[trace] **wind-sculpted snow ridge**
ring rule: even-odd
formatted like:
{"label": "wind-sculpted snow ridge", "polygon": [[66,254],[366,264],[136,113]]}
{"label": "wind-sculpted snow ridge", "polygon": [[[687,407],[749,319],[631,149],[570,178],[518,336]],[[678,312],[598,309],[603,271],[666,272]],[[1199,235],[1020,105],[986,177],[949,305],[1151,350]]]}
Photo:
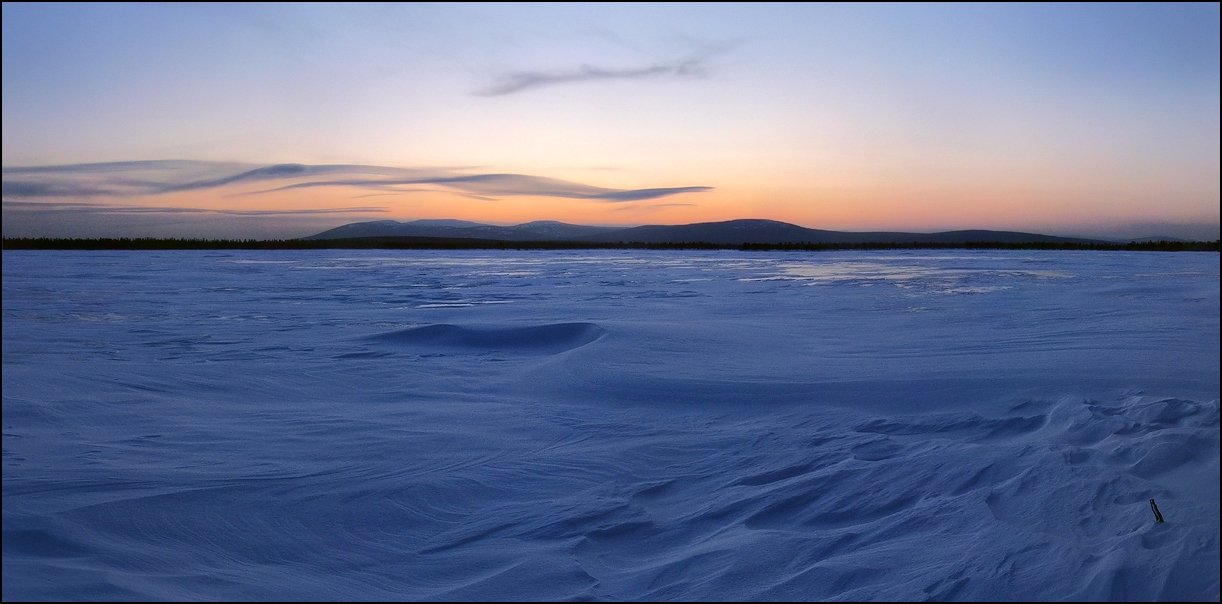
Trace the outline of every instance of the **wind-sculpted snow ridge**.
{"label": "wind-sculpted snow ridge", "polygon": [[[1217,254],[1013,252],[897,253],[581,252],[5,252],[3,274],[3,596],[5,600],[1163,600],[1219,600],[1219,264]],[[1151,498],[1166,520],[1156,523]]]}
{"label": "wind-sculpted snow ridge", "polygon": [[595,341],[605,335],[605,330],[592,323],[558,323],[519,327],[460,326],[444,324],[428,325],[371,336],[369,340],[424,351],[515,352],[529,354],[552,354],[571,350]]}

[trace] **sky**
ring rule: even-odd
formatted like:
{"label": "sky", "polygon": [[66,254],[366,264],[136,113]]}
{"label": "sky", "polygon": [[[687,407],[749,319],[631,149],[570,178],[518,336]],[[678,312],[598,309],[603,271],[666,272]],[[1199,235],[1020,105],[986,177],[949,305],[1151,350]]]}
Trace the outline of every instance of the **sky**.
{"label": "sky", "polygon": [[545,220],[604,225],[675,224],[748,218],[773,219],[820,229],[932,231],[979,228],[1091,236],[1217,238],[1219,219],[1219,4],[789,4],[679,3],[605,4],[207,4],[3,3],[3,230],[5,236],[182,236],[278,238],[303,236],[354,221],[453,218],[500,224]]}

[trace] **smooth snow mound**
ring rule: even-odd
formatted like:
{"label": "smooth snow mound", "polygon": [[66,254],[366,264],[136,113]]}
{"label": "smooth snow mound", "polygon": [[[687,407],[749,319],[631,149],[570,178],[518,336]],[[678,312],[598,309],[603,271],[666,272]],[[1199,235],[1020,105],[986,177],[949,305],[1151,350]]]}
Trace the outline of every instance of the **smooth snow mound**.
{"label": "smooth snow mound", "polygon": [[524,354],[555,354],[584,346],[601,338],[607,332],[594,323],[558,323],[521,327],[471,327],[447,324],[437,324],[374,335],[370,339],[403,347],[444,351],[494,352],[514,352]]}

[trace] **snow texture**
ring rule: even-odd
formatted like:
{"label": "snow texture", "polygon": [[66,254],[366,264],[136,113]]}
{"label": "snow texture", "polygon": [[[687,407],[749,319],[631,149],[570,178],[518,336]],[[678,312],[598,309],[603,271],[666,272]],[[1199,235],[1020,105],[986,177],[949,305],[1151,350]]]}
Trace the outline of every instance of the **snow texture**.
{"label": "snow texture", "polygon": [[[579,252],[323,251],[3,252],[3,596],[5,600],[398,600],[1219,600],[1219,254],[1207,253],[955,251],[786,253],[603,251]],[[1148,500],[1155,499],[1167,522],[1157,525]]]}

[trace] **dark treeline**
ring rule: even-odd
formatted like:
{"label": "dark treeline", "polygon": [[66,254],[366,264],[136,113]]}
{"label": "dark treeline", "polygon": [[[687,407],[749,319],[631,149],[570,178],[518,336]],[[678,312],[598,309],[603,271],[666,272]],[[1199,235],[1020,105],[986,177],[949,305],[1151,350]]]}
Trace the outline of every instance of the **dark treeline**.
{"label": "dark treeline", "polygon": [[562,241],[538,241],[534,242],[416,237],[374,237],[366,238],[314,240],[295,239],[281,240],[243,240],[156,238],[3,238],[3,250],[207,250],[408,249],[457,250],[474,249],[541,250],[620,249],[693,250],[800,251],[920,249],[1085,250],[1168,251],[1219,251],[1219,241],[1205,242],[1161,241],[1118,243],[1012,242],[994,242],[982,241],[951,243],[907,242],[881,243],[775,243],[715,244],[702,242],[644,243],[623,242],[601,243]]}
{"label": "dark treeline", "polygon": [[745,250],[862,250],[909,249],[994,249],[1017,250],[1109,250],[1134,251],[1220,251],[1219,240],[1213,241],[1158,241],[1115,243],[1041,242],[1003,242],[973,241],[956,243],[940,242],[874,243],[788,244],[744,244],[733,248]]}

